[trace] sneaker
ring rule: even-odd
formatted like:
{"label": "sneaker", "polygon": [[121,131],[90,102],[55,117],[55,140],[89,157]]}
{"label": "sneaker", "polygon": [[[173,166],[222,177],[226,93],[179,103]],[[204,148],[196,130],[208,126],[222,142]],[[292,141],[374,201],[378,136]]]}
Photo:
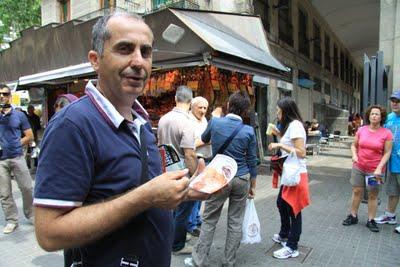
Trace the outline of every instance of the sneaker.
{"label": "sneaker", "polygon": [[353,216],[350,213],[347,217],[342,223],[344,226],[348,226],[350,225],[357,224],[358,222],[358,218]]}
{"label": "sneaker", "polygon": [[379,232],[379,227],[378,229],[377,224],[373,218],[372,220],[368,221],[366,225],[367,229],[368,227],[370,231],[375,232]]}
{"label": "sneaker", "polygon": [[385,213],[378,217],[373,220],[375,220],[377,224],[397,224],[396,217],[397,216],[390,216]]}
{"label": "sneaker", "polygon": [[15,230],[18,226],[18,224],[14,223],[6,223],[8,224],[4,227],[3,232],[5,234],[9,234],[15,231]]}
{"label": "sneaker", "polygon": [[191,254],[193,250],[193,247],[189,245],[185,245],[185,247],[180,250],[177,251],[173,251],[173,255],[180,255]]}
{"label": "sneaker", "polygon": [[299,254],[298,250],[293,250],[290,248],[286,246],[285,246],[280,249],[272,253],[275,258],[282,259],[286,259],[292,257],[298,257],[299,255]]}
{"label": "sneaker", "polygon": [[184,261],[185,267],[192,267],[194,266],[193,259],[194,258],[189,257],[187,258],[185,258]]}
{"label": "sneaker", "polygon": [[274,234],[272,238],[273,241],[282,245],[283,246],[285,246],[287,241],[287,238],[283,238],[278,234]]}
{"label": "sneaker", "polygon": [[394,229],[394,232],[400,234],[400,225],[398,226]]}

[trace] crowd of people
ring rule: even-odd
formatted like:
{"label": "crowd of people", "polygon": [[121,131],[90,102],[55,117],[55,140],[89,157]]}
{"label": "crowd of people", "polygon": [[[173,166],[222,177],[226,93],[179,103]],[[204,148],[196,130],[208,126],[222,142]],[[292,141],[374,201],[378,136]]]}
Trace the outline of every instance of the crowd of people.
{"label": "crowd of people", "polygon": [[[65,266],[170,266],[172,255],[189,254],[184,263],[188,266],[209,266],[210,250],[224,203],[228,201],[227,234],[222,262],[224,266],[235,266],[241,238],[246,200],[256,196],[257,166],[257,143],[254,128],[244,123],[251,106],[249,96],[242,92],[233,93],[229,98],[226,107],[217,107],[207,122],[209,103],[204,97],[193,97],[193,91],[185,86],[178,86],[175,97],[176,106],[159,120],[157,137],[153,134],[147,113],[137,100],[151,74],[153,34],[150,28],[139,16],[128,13],[111,13],[100,18],[92,28],[92,47],[87,56],[98,77],[97,81],[88,81],[84,97],[77,99],[69,95],[60,96],[55,105],[56,113],[48,123],[41,145],[41,151],[32,200],[32,182],[23,157],[22,147],[35,138],[27,117],[9,105],[11,90],[4,84],[0,84],[0,131],[1,135],[0,182],[0,198],[7,224],[2,232],[11,234],[18,225],[17,209],[11,193],[11,169],[22,193],[25,217],[34,221],[38,244],[47,251],[64,250]],[[366,125],[357,127],[352,148],[353,167],[350,182],[353,190],[351,210],[343,225],[352,225],[358,222],[358,209],[363,191],[368,190],[368,216],[367,227],[374,232],[380,231],[377,224],[396,224],[395,210],[399,200],[400,169],[400,91],[395,91],[390,97],[392,113],[387,116],[384,108],[377,105],[369,107],[366,113]],[[269,144],[268,149],[279,154],[281,159],[297,158],[295,174],[290,174],[297,179],[295,186],[281,183],[277,200],[281,223],[279,231],[271,239],[283,247],[273,252],[273,256],[281,260],[299,256],[298,245],[302,231],[302,210],[310,204],[310,198],[306,160],[306,141],[309,134],[321,134],[327,129],[314,119],[306,129],[298,107],[292,98],[284,97],[278,101],[276,113],[279,125],[273,131],[276,141]],[[202,172],[213,157],[222,153],[234,159],[238,167],[235,177],[223,188],[212,194],[199,192],[189,187],[190,179]],[[386,213],[376,218],[378,186],[366,183],[365,176],[373,177],[376,183],[385,175],[388,162],[387,191],[389,199]],[[170,145],[179,157],[180,169],[164,172],[158,145]],[[282,159],[275,169],[283,179],[293,170]],[[198,237],[194,247],[187,245],[188,233]],[[400,226],[394,229],[400,233]]]}

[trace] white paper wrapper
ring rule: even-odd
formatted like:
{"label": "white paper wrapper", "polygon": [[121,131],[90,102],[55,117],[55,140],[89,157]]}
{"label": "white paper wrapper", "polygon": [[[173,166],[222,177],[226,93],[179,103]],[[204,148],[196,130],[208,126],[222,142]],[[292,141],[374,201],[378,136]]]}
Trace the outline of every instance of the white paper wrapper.
{"label": "white paper wrapper", "polygon": [[236,176],[237,170],[237,165],[236,161],[232,158],[228,156],[220,154],[217,154],[201,174],[193,178],[189,185],[189,187],[195,190],[205,193],[211,194],[219,190],[229,183],[232,178]]}

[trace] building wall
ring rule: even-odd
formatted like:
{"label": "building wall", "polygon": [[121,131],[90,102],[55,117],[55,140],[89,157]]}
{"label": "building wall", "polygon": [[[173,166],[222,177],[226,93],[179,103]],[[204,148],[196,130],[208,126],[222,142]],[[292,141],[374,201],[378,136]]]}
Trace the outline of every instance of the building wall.
{"label": "building wall", "polygon": [[[292,69],[291,75],[288,79],[293,85],[292,96],[296,99],[305,120],[309,120],[318,115],[313,103],[322,103],[323,99],[331,99],[333,104],[340,106],[344,105],[349,109],[350,103],[357,104],[351,108],[353,112],[359,110],[359,85],[354,88],[333,74],[333,43],[338,48],[340,52],[344,52],[351,62],[356,62],[349,56],[351,55],[312,5],[311,0],[291,0],[291,15],[293,31],[293,47],[279,39],[278,16],[278,7],[279,0],[268,0],[268,6],[269,28],[267,33],[269,45],[274,56],[284,64]],[[299,7],[308,15],[307,25],[308,33],[307,39],[313,39],[313,21],[319,25],[321,34],[321,65],[313,62],[313,43],[309,40],[309,57],[299,53],[298,23]],[[254,0],[191,0],[199,5],[199,9],[237,13],[255,13],[260,14],[261,10],[254,10]],[[71,20],[101,8],[100,0],[71,0]],[[43,0],[42,5],[42,17],[43,24],[60,21],[60,3],[56,0]],[[116,7],[127,9],[134,7],[134,12],[147,12],[152,10],[152,0],[134,0],[130,1],[116,0]],[[321,80],[321,93],[312,89],[306,89],[298,87],[298,77],[299,69],[308,73],[312,81],[315,77]],[[272,78],[268,91],[270,103],[275,103],[283,95]],[[330,44],[331,71],[325,70],[325,34],[329,34]],[[385,53],[385,57],[395,56],[395,46],[400,47],[399,38],[395,39],[395,31],[392,32],[394,41],[391,49],[392,53]],[[270,108],[268,117],[275,118],[275,108]],[[326,83],[330,85],[330,93],[326,97],[325,92]],[[392,26],[400,32],[400,22],[396,27]],[[396,3],[400,0],[394,0],[385,2]],[[357,71],[361,74],[361,69],[357,66]],[[395,67],[400,68],[399,62]],[[395,9],[397,13],[400,13],[399,9]],[[400,81],[399,75],[396,79]],[[351,97],[342,97],[347,95]]]}
{"label": "building wall", "polygon": [[400,89],[400,0],[393,0],[389,1],[380,1],[380,25],[379,50],[383,51],[384,55],[384,64],[391,67],[389,74],[389,90]]}
{"label": "building wall", "polygon": [[99,0],[70,0],[71,14],[71,19],[75,19],[88,14],[89,13],[99,10],[101,7],[101,1]]}
{"label": "building wall", "polygon": [[41,5],[41,16],[42,26],[47,24],[56,22],[56,23],[60,22],[60,16],[61,16],[59,3],[55,0],[42,0]]}
{"label": "building wall", "polygon": [[[332,31],[329,26],[319,14],[308,0],[292,0],[291,4],[292,12],[291,16],[292,20],[293,34],[293,46],[288,45],[279,39],[278,16],[278,8],[274,10],[273,6],[278,4],[279,0],[269,0],[269,8],[270,27],[267,33],[269,44],[273,55],[284,64],[292,69],[292,76],[291,78],[294,89],[292,95],[296,100],[304,120],[310,120],[315,117],[324,122],[325,118],[321,117],[318,110],[314,110],[314,103],[321,104],[325,98],[325,87],[328,83],[331,89],[327,99],[332,99],[331,103],[336,104],[340,110],[341,105],[345,105],[347,110],[350,109],[350,103],[359,103],[359,88],[354,88],[333,74],[333,44],[335,44],[339,51],[344,51],[350,60],[354,62],[346,48]],[[309,36],[308,39],[313,39],[313,23],[314,21],[319,25],[321,34],[321,65],[313,61],[313,45],[310,41],[310,56],[308,57],[299,53],[298,22],[298,11],[299,7],[306,12],[308,19],[307,27]],[[312,88],[306,89],[298,86],[298,70],[300,69],[308,73],[312,81],[315,77],[321,80],[321,92],[316,91]],[[330,44],[331,71],[325,70],[325,60],[324,56],[325,50],[325,34],[329,34]],[[359,104],[355,107],[351,107],[353,112],[359,110]],[[343,123],[334,123],[339,127],[344,128]],[[353,63],[359,73],[361,73],[361,68],[357,66]],[[269,86],[271,91],[280,89]],[[345,129],[334,129],[346,133]],[[273,117],[273,112],[269,116]]]}

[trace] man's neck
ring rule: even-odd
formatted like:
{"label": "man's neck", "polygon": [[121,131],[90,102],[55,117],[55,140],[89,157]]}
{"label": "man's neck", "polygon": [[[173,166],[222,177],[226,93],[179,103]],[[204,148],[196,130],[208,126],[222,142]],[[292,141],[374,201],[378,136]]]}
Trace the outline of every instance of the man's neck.
{"label": "man's neck", "polygon": [[190,104],[182,103],[176,103],[176,107],[186,112],[190,111],[189,110]]}
{"label": "man's neck", "polygon": [[136,99],[136,97],[121,99],[121,98],[114,95],[115,94],[108,93],[112,91],[106,91],[102,90],[102,88],[99,81],[98,81],[97,88],[99,91],[104,97],[108,99],[115,108],[121,115],[125,119],[129,121],[133,121],[132,108],[133,104]]}
{"label": "man's neck", "polygon": [[11,107],[6,107],[8,108],[0,108],[0,112],[3,114],[7,114],[11,111]]}

